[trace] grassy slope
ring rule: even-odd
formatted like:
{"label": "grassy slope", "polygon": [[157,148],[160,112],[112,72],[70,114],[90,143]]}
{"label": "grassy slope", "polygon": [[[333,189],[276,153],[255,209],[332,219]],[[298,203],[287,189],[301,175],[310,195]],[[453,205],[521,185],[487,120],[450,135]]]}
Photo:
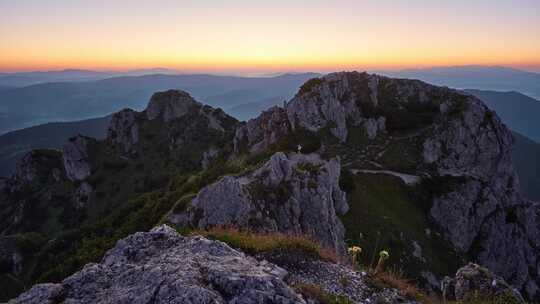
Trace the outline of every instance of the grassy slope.
{"label": "grassy slope", "polygon": [[[434,232],[429,233],[429,223],[424,211],[419,203],[422,199],[419,194],[421,186],[415,187],[405,186],[400,179],[392,176],[377,174],[357,174],[353,176],[354,186],[348,197],[350,210],[342,219],[346,229],[347,242],[351,245],[358,245],[363,248],[360,262],[365,265],[370,265],[376,262],[377,253],[381,250],[388,250],[390,254],[389,266],[401,269],[409,275],[418,278],[422,270],[428,270],[438,275],[454,273],[461,263],[460,257]],[[417,242],[422,250],[422,257],[425,261],[413,256],[414,247],[413,241]]]}

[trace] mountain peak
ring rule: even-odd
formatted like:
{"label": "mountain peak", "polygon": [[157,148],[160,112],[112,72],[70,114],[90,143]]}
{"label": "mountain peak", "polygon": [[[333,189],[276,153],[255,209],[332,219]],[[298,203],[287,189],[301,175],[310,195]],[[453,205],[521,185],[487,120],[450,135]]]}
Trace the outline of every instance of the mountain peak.
{"label": "mountain peak", "polygon": [[189,93],[181,90],[169,90],[167,91],[154,93],[145,111],[148,119],[152,120],[157,118],[161,118],[167,122],[175,118],[178,118],[184,115],[191,109],[194,107],[199,107],[203,105],[193,99]]}

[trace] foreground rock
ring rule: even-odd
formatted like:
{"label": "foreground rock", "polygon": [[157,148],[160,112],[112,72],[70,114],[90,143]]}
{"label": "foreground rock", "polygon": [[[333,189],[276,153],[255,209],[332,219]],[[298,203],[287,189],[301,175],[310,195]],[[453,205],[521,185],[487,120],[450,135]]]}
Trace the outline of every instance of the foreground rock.
{"label": "foreground rock", "polygon": [[400,296],[398,290],[387,288],[376,290],[368,286],[366,275],[340,265],[312,259],[303,259],[297,263],[285,263],[286,269],[266,261],[262,258],[283,260],[277,256],[252,257],[231,248],[223,242],[209,240],[199,236],[187,237],[182,236],[168,226],[164,225],[147,232],[139,232],[117,242],[116,246],[107,253],[99,264],[88,264],[81,270],[57,284],[49,283],[37,285],[9,302],[10,304],[59,303],[181,303],[185,304],[214,303],[249,304],[272,303],[287,304],[322,303],[311,293],[303,293],[301,286],[310,286],[332,297],[339,296],[351,303],[418,303]]}
{"label": "foreground rock", "polygon": [[262,167],[247,175],[239,177],[228,176],[201,190],[193,200],[187,214],[173,215],[170,220],[177,224],[185,224],[204,229],[215,226],[225,226],[244,227],[257,232],[277,232],[308,235],[324,245],[341,253],[345,253],[344,228],[338,217],[348,210],[345,193],[339,188],[340,165],[338,160],[324,161],[315,154],[304,155],[292,153],[288,157],[285,153],[277,152]]}
{"label": "foreground rock", "polygon": [[442,287],[443,297],[449,300],[457,300],[459,301],[477,299],[482,299],[486,301],[492,301],[498,303],[525,303],[524,299],[518,291],[508,284],[505,280],[486,269],[476,264],[471,263],[458,270],[454,279],[447,277],[443,280]]}
{"label": "foreground rock", "polygon": [[293,291],[283,280],[286,271],[270,263],[258,261],[239,252],[220,242],[212,241],[199,237],[183,237],[167,226],[161,226],[147,233],[137,233],[118,242],[116,246],[107,253],[99,264],[88,264],[81,270],[58,284],[38,284],[9,303],[152,303],[305,303],[301,296]]}

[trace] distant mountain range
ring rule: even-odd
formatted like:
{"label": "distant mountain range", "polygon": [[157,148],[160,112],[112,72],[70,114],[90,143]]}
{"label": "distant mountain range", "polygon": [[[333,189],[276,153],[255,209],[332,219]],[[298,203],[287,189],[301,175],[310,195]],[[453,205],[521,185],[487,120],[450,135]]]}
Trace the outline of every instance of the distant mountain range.
{"label": "distant mountain range", "polygon": [[526,197],[536,201],[540,201],[540,144],[513,131],[514,138],[515,140],[512,155],[514,165],[520,179],[521,188]]}
{"label": "distant mountain range", "polygon": [[153,92],[170,89],[181,89],[189,92],[196,98],[207,104],[227,110],[242,104],[272,100],[289,99],[295,94],[299,86],[307,80],[318,75],[314,73],[304,73],[300,74],[287,74],[274,77],[245,77],[202,75],[152,75],[117,77],[94,81],[45,83],[19,88],[0,90],[0,113],[5,113],[0,119],[0,134],[10,131],[50,121],[71,121],[107,115],[124,108],[142,109]]}
{"label": "distant mountain range", "polygon": [[516,91],[540,100],[540,74],[520,70],[511,68],[494,66],[495,67],[477,66],[457,66],[455,67],[444,67],[420,69],[409,69],[398,71],[378,71],[377,73],[393,77],[419,79],[433,84],[447,86],[460,89],[473,89],[497,91]]}
{"label": "distant mountain range", "polygon": [[0,73],[0,90],[4,87],[20,87],[51,82],[67,82],[92,81],[114,77],[125,76],[137,76],[153,74],[180,74],[180,71],[162,68],[152,68],[150,69],[141,69],[122,72],[110,71],[97,71],[78,69],[69,69],[57,71],[40,71],[28,72],[6,73]]}
{"label": "distant mountain range", "polygon": [[[68,138],[80,134],[100,139],[105,137],[109,117],[102,117],[93,119],[61,123],[49,123],[11,132],[0,136],[0,176],[8,176],[14,171],[16,161],[22,157],[27,151],[40,148],[49,148],[60,149]],[[540,157],[540,144],[514,131],[515,144],[512,156],[517,172],[520,178],[522,190],[529,199],[540,200]],[[490,108],[494,109],[502,119],[510,128],[519,132],[527,131],[528,136],[538,130],[538,128],[521,128],[523,121],[519,119],[512,119],[513,108],[519,109],[527,107],[529,103],[537,101],[521,94],[513,92],[506,93],[468,90],[468,92],[475,95],[484,101]],[[232,108],[228,112],[240,119],[246,120],[256,117],[261,112],[273,106],[282,104],[285,97],[277,97],[257,102],[242,104]],[[498,104],[501,97],[503,105]],[[535,124],[531,120],[531,125]]]}
{"label": "distant mountain range", "polygon": [[517,92],[499,92],[480,90],[465,90],[470,94],[474,95],[484,101],[491,109],[496,111],[506,125],[508,125],[511,129],[520,133],[540,143],[540,124],[539,120],[540,114],[540,101]]}
{"label": "distant mountain range", "polygon": [[42,149],[46,148],[55,149],[59,149],[67,142],[68,138],[75,136],[79,134],[100,139],[105,137],[110,118],[109,116],[98,118],[80,121],[56,123],[49,123],[7,133],[0,137],[0,176],[8,176],[14,171],[16,163],[24,154],[34,149]]}

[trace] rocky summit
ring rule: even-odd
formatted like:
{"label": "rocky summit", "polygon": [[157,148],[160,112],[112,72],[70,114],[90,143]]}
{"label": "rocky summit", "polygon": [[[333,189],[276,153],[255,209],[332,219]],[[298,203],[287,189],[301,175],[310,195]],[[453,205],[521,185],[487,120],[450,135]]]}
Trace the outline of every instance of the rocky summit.
{"label": "rocky summit", "polygon": [[[195,303],[389,303],[427,301],[427,292],[441,299],[464,301],[500,301],[511,303],[540,300],[540,205],[522,197],[511,160],[512,136],[496,114],[475,97],[462,92],[414,80],[396,79],[356,72],[340,72],[308,80],[284,107],[273,107],[247,122],[238,122],[223,112],[195,101],[187,92],[171,90],[154,94],[144,112],[125,109],[112,116],[106,140],[100,141],[81,136],[71,139],[61,151],[35,150],[22,159],[14,176],[0,181],[0,266],[0,281],[14,292],[5,292],[2,299],[14,298],[29,285],[42,282],[14,299],[14,303],[98,302]],[[181,232],[181,236],[168,226],[151,229],[164,222]]]}
{"label": "rocky summit", "polygon": [[338,216],[346,213],[348,209],[346,195],[339,187],[340,164],[338,160],[334,159],[327,161],[320,159],[317,154],[292,154],[288,156],[281,151],[271,156],[269,160],[258,169],[248,174],[234,177],[228,176],[204,188],[193,198],[186,213],[171,215],[171,222],[181,225],[192,225],[201,229],[207,229],[211,227],[230,226],[241,228],[248,228],[252,231],[265,233],[274,232],[307,235],[340,253],[345,253],[344,228]]}
{"label": "rocky summit", "polygon": [[[99,264],[88,264],[80,271],[58,283],[38,284],[9,303],[39,304],[44,303],[180,303],[184,304],[207,303],[312,303],[316,300],[302,294],[289,285],[289,271],[264,260],[260,261],[236,250],[221,242],[209,240],[199,236],[183,237],[170,227],[164,225],[147,232],[139,232],[119,241],[114,248],[107,252]],[[372,302],[376,299],[383,299],[389,303],[414,303],[405,300],[391,290],[386,290],[384,294],[376,294],[366,286],[361,274],[344,269],[339,269],[344,276],[356,275],[359,289],[355,293],[361,297],[357,300]],[[301,278],[305,281],[313,280],[317,273],[321,276],[326,267],[322,267]]]}

